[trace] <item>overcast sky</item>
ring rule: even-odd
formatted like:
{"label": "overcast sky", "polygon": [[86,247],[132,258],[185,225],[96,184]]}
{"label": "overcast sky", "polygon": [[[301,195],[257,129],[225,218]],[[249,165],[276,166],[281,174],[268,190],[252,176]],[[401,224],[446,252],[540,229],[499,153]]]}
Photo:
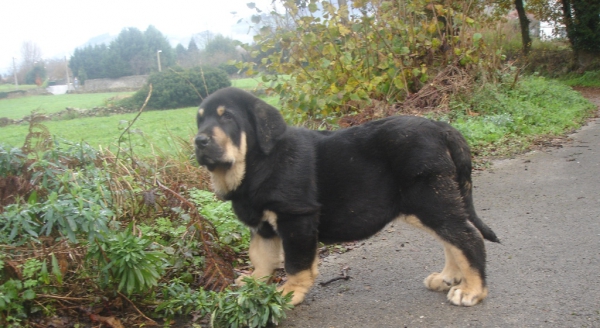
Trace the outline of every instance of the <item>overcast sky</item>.
{"label": "overcast sky", "polygon": [[267,11],[271,8],[271,0],[183,0],[153,1],[108,0],[1,0],[0,9],[0,74],[12,73],[12,58],[16,56],[17,66],[21,58],[21,49],[23,42],[32,41],[40,47],[43,58],[50,58],[72,54],[73,50],[87,42],[90,38],[107,33],[117,35],[124,27],[135,27],[143,31],[151,24],[165,35],[171,35],[181,37],[189,37],[193,34],[207,30],[237,39],[244,42],[251,42],[251,36],[247,34],[247,29],[236,24],[240,18],[247,18],[255,12],[247,7],[246,3],[253,2],[260,8]]}

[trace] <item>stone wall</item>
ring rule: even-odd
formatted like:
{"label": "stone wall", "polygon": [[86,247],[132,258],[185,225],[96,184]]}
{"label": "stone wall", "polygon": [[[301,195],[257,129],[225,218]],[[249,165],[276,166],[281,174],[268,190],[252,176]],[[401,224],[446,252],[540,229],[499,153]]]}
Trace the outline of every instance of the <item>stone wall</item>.
{"label": "stone wall", "polygon": [[36,95],[52,95],[48,91],[43,88],[33,88],[35,89],[20,90],[1,92],[0,93],[0,99],[6,98],[8,99],[17,98]]}
{"label": "stone wall", "polygon": [[[81,109],[68,107],[64,110],[49,114],[37,114],[38,121],[57,120],[66,120],[84,117],[96,117],[109,116],[119,114],[129,113],[138,111],[138,109],[121,107],[95,107],[91,109]],[[28,115],[20,119],[12,119],[5,117],[0,117],[0,127],[11,125],[17,125],[27,123],[31,120],[32,116]]]}
{"label": "stone wall", "polygon": [[96,92],[111,92],[132,91],[136,91],[142,88],[147,81],[149,76],[147,75],[138,75],[134,76],[129,76],[123,77],[116,79],[94,79],[86,80],[84,85],[77,88],[77,92],[93,93]]}

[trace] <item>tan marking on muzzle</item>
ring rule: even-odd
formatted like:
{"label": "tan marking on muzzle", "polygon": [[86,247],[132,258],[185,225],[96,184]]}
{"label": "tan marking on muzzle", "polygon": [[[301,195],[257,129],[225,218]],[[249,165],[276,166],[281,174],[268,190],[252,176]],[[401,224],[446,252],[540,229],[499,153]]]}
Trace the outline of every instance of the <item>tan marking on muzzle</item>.
{"label": "tan marking on muzzle", "polygon": [[218,168],[211,172],[211,178],[214,190],[217,194],[222,196],[235,189],[240,185],[245,175],[245,171],[246,167],[245,158],[247,150],[246,134],[242,132],[240,139],[240,145],[238,148],[220,127],[215,127],[213,130],[213,139],[218,146],[223,150],[223,155],[220,161],[232,164],[230,169]]}

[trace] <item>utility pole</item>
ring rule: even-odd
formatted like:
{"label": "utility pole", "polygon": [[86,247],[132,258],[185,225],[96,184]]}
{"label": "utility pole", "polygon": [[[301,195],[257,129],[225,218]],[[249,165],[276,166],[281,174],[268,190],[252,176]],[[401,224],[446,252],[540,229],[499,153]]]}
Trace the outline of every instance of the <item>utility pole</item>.
{"label": "utility pole", "polygon": [[67,91],[69,88],[70,82],[69,71],[68,62],[68,58],[65,54],[65,61],[66,75],[67,87]]}
{"label": "utility pole", "polygon": [[13,57],[13,73],[14,77],[15,89],[18,90],[18,81],[17,77],[16,62],[15,64],[16,59],[17,58]]}
{"label": "utility pole", "polygon": [[158,70],[160,73],[161,71],[161,67],[160,54],[162,51],[163,50],[158,50],[157,53]]}

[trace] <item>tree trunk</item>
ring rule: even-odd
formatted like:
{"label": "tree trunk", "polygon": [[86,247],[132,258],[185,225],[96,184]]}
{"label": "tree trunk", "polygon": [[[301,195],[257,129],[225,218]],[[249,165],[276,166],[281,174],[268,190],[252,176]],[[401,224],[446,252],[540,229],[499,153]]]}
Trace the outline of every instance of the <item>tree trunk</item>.
{"label": "tree trunk", "polygon": [[590,64],[593,64],[600,56],[600,2],[597,0],[562,0],[563,20],[566,29],[567,35],[571,45],[577,65],[580,71],[586,70]]}
{"label": "tree trunk", "polygon": [[563,22],[565,26],[566,33],[572,48],[575,48],[575,43],[574,41],[575,39],[573,31],[573,20],[571,10],[571,1],[569,0],[562,0],[563,20]]}
{"label": "tree trunk", "polygon": [[530,22],[526,14],[524,7],[523,0],[515,0],[515,5],[518,15],[520,24],[522,39],[523,48],[523,52],[526,56],[528,54],[531,47],[532,40],[530,36],[529,30],[529,26]]}

